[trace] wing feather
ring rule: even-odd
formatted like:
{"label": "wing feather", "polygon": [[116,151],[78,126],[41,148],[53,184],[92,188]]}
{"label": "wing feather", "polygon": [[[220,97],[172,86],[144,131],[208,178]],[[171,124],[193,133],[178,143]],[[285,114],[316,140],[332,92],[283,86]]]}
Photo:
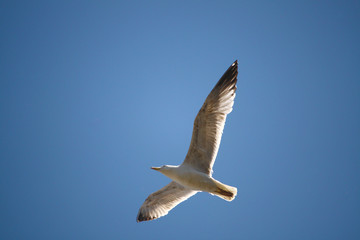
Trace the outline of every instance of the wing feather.
{"label": "wing feather", "polygon": [[198,170],[211,175],[212,173],[212,168],[217,155],[227,115],[231,112],[234,102],[236,87],[238,70],[238,64],[236,60],[228,69],[220,79],[208,96],[196,117],[194,123],[192,138],[188,152],[183,164],[188,164]]}
{"label": "wing feather", "polygon": [[194,191],[177,183],[173,181],[161,189],[149,195],[141,207],[138,213],[137,218],[137,222],[152,220],[163,216],[168,214],[168,212],[180,203],[184,201],[198,192]]}

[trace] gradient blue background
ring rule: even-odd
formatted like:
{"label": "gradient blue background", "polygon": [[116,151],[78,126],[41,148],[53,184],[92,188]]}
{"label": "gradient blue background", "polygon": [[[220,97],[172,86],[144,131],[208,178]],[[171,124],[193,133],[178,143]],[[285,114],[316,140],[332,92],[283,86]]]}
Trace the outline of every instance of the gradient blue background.
{"label": "gradient blue background", "polygon": [[[309,239],[360,239],[360,1],[71,1],[0,1],[0,239]],[[207,95],[220,77],[236,58],[239,62],[239,81],[234,110],[228,117],[218,157],[214,167],[214,177],[227,184],[238,187],[238,197],[231,203],[205,193],[200,193],[175,208],[167,216],[151,222],[135,223],[137,211],[147,196],[169,182],[168,178],[148,168],[165,164],[181,164],[190,143],[193,121]]]}

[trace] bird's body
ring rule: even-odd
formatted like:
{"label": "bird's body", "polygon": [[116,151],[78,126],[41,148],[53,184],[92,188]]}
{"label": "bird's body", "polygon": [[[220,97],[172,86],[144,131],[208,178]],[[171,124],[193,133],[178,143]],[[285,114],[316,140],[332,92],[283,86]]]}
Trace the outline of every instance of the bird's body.
{"label": "bird's body", "polygon": [[172,166],[166,165],[164,169],[160,170],[164,175],[170,178],[174,181],[192,190],[197,191],[205,191],[209,192],[213,190],[215,187],[210,176],[204,173],[198,171],[186,164],[183,164],[179,166]]}
{"label": "bird's body", "polygon": [[235,96],[237,77],[237,61],[235,61],[223,75],[208,96],[194,121],[194,125],[192,138],[187,156],[182,164],[178,166],[165,165],[161,167],[151,167],[156,170],[173,180],[173,181],[161,189],[149,195],[140,209],[137,217],[137,221],[143,221],[152,220],[165,215],[178,204],[199,192],[207,192],[222,198],[228,201],[232,201],[235,197],[238,190],[234,187],[226,185],[216,180],[212,176],[212,169],[218,150],[227,115],[232,111]]}
{"label": "bird's body", "polygon": [[[159,171],[174,181],[194,191],[199,191],[208,192],[223,198],[226,200],[231,201],[236,195],[237,191],[235,187],[232,191],[228,191],[226,187],[231,187],[223,184],[213,178],[208,174],[198,171],[190,165],[186,164],[181,164],[183,165],[177,166],[166,165],[159,169],[154,169]],[[225,195],[224,192],[228,192]]]}

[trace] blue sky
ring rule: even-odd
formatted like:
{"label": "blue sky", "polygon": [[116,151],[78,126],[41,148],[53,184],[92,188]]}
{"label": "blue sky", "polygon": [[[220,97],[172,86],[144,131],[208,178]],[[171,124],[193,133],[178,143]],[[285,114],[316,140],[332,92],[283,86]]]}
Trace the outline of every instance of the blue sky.
{"label": "blue sky", "polygon": [[[1,1],[0,11],[0,239],[170,239],[219,239],[360,239],[360,1],[56,1]],[[169,182],[166,177],[149,168],[165,164],[181,164],[190,143],[193,121],[207,95],[226,69],[237,58],[239,62],[239,78],[234,110],[228,117],[213,175],[216,179],[238,188],[238,197],[231,203],[205,193],[200,193],[173,209],[167,216],[151,222],[135,223],[137,211],[147,196]]]}

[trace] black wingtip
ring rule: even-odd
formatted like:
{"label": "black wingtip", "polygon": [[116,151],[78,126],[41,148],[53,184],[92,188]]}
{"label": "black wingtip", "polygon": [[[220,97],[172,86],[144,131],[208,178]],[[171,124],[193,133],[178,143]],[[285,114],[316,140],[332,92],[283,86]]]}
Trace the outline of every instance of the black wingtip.
{"label": "black wingtip", "polygon": [[233,63],[227,70],[224,74],[225,75],[229,74],[234,75],[232,74],[237,75],[238,67],[238,60],[235,60]]}
{"label": "black wingtip", "polygon": [[136,221],[139,222],[146,221],[146,219],[141,212],[140,210],[137,216]]}
{"label": "black wingtip", "polygon": [[144,221],[144,218],[140,212],[137,216],[136,221],[136,222],[140,222]]}
{"label": "black wingtip", "polygon": [[153,220],[158,218],[156,217],[152,217],[143,215],[140,211],[137,216],[136,221],[137,222],[139,223],[140,222]]}
{"label": "black wingtip", "polygon": [[214,88],[215,89],[220,87],[221,88],[225,87],[230,85],[230,84],[235,86],[235,90],[236,88],[237,79],[238,69],[238,62],[236,59],[233,64],[229,67],[220,79]]}
{"label": "black wingtip", "polygon": [[235,60],[228,69],[227,71],[230,71],[228,70],[232,71],[237,70],[238,66],[238,60]]}

